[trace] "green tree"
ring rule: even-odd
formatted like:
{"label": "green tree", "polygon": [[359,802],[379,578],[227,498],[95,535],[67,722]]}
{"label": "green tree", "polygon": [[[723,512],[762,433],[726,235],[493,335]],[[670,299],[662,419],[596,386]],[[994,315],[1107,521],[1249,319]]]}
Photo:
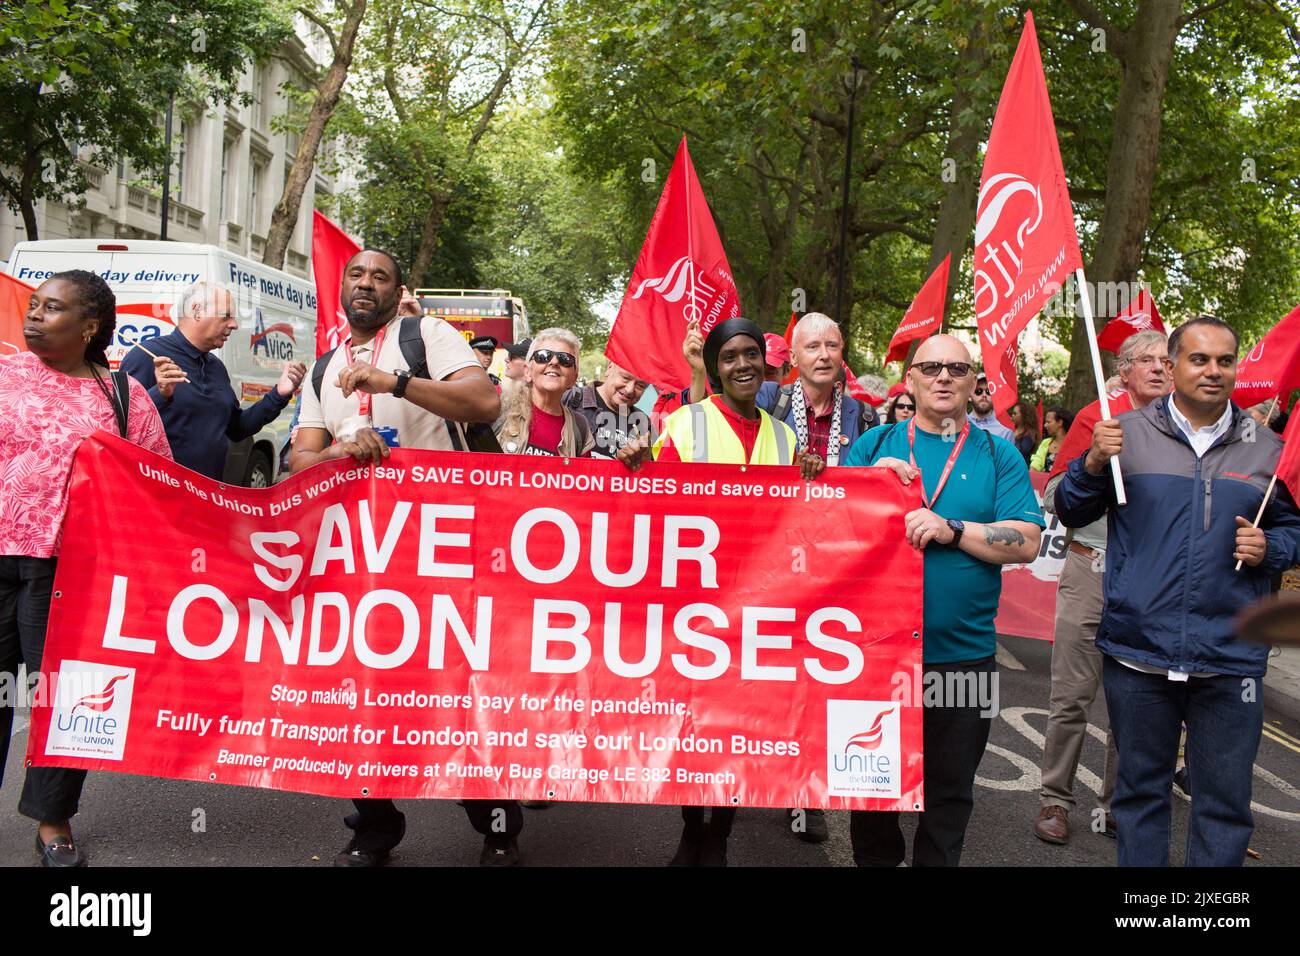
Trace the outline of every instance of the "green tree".
{"label": "green tree", "polygon": [[41,198],[72,201],[89,187],[73,147],[89,147],[92,162],[105,167],[118,159],[128,159],[135,168],[159,174],[169,163],[160,119],[168,99],[180,92],[187,81],[199,83],[212,103],[229,102],[237,96],[237,84],[248,62],[273,52],[289,34],[291,26],[274,0],[151,0],[147,3],[68,0],[17,0],[5,4],[0,23],[0,118],[0,188],[9,207],[22,216],[29,240],[39,239],[34,204]]}

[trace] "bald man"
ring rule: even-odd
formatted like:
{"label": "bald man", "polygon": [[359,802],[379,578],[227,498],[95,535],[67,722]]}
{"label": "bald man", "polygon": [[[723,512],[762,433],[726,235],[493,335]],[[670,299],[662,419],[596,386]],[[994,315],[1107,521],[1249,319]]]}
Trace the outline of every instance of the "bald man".
{"label": "bald man", "polygon": [[[871,428],[851,446],[845,465],[890,467],[904,483],[921,482],[924,506],[905,515],[905,534],[910,545],[923,552],[924,578],[923,687],[915,690],[925,704],[923,715],[925,811],[920,814],[913,850],[913,865],[958,866],[973,802],[973,778],[988,741],[990,722],[997,708],[995,619],[1001,591],[1001,565],[1035,560],[1044,523],[1024,458],[1012,443],[972,426],[965,411],[977,380],[967,347],[951,335],[935,335],[921,344],[907,373],[917,412],[912,420]],[[851,831],[855,862],[861,866],[897,866],[903,862],[906,848],[896,812],[852,812]]]}
{"label": "bald man", "polygon": [[230,444],[251,437],[281,414],[303,380],[306,365],[299,361],[286,361],[276,385],[255,403],[244,409],[234,390],[227,369],[216,354],[240,325],[231,291],[220,285],[200,282],[184,290],[176,311],[176,329],[171,333],[135,347],[125,357],[120,367],[144,386],[158,408],[176,462],[213,479],[222,479]]}

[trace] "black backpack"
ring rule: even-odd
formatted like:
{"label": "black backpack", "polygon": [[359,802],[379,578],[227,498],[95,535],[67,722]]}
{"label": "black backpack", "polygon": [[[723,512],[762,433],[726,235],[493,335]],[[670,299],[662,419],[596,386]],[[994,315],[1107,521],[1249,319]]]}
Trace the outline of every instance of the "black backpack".
{"label": "black backpack", "polygon": [[[413,378],[430,379],[425,347],[421,332],[422,316],[404,316],[399,326],[398,340],[401,353],[409,368],[408,373]],[[485,423],[463,424],[445,420],[453,449],[459,451],[465,450],[493,453],[502,452],[490,425]],[[311,373],[312,386],[319,402],[325,372],[337,347],[327,351],[317,358]]]}

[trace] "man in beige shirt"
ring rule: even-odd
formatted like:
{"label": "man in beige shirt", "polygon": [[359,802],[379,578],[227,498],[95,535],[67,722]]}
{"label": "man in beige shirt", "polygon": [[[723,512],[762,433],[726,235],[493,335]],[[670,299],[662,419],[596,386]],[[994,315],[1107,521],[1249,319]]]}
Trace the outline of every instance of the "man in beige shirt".
{"label": "man in beige shirt", "polygon": [[[444,320],[428,317],[419,319],[424,358],[409,364],[400,343],[403,316],[399,315],[403,282],[400,267],[390,253],[368,248],[356,254],[344,268],[339,299],[349,322],[349,335],[337,349],[316,361],[325,363],[322,376],[316,369],[303,389],[301,411],[289,466],[295,473],[320,462],[346,457],[378,463],[390,454],[389,447],[447,450],[465,447],[459,436],[459,423],[494,422],[500,411],[499,393],[462,336]],[[354,799],[357,812],[344,819],[355,835],[334,861],[338,866],[378,866],[404,836],[405,818],[388,799]],[[522,827],[522,814],[516,801],[466,800],[464,804],[473,826],[486,838],[480,861],[484,865],[513,865],[518,862],[517,834]]]}

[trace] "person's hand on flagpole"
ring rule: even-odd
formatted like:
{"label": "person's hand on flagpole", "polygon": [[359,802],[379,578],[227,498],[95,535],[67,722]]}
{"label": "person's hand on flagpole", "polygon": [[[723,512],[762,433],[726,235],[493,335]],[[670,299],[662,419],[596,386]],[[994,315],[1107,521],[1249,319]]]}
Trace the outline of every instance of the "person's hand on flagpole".
{"label": "person's hand on flagpole", "polygon": [[1235,519],[1237,526],[1235,549],[1233,555],[1239,562],[1238,567],[1243,563],[1252,567],[1257,567],[1263,562],[1267,551],[1267,540],[1264,530],[1254,525],[1244,517],[1238,515]]}
{"label": "person's hand on flagpole", "polygon": [[1092,446],[1086,456],[1084,464],[1086,471],[1095,476],[1101,474],[1112,458],[1116,457],[1122,452],[1123,432],[1121,423],[1116,419],[1108,419],[1098,423],[1093,430]]}
{"label": "person's hand on flagpole", "polygon": [[165,356],[153,356],[154,369],[157,386],[164,399],[170,401],[177,385],[181,383],[188,383],[189,379],[182,369],[170,358]]}
{"label": "person's hand on flagpole", "polygon": [[692,372],[689,397],[693,404],[702,401],[708,396],[707,375],[703,358],[703,349],[704,339],[700,329],[700,322],[697,317],[688,321],[686,336],[683,341],[682,352]]}

